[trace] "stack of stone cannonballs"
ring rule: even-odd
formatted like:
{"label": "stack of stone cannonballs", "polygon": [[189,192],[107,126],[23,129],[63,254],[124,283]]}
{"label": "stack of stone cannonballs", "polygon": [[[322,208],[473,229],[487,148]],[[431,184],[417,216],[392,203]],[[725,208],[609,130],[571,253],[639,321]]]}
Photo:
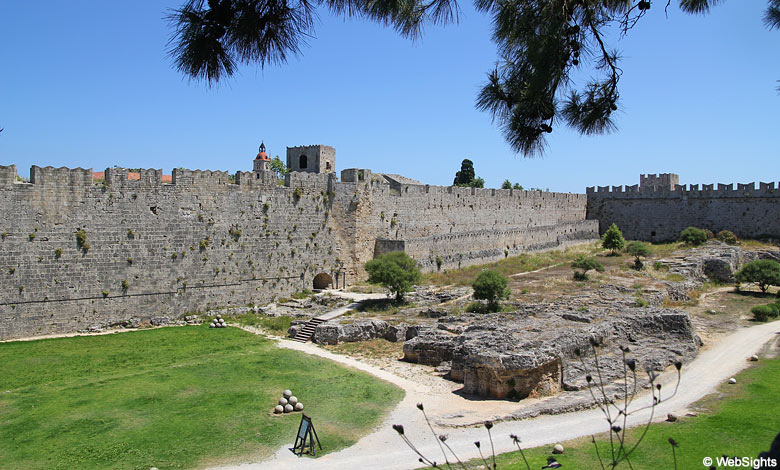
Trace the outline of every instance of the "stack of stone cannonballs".
{"label": "stack of stone cannonballs", "polygon": [[297,397],[293,396],[291,390],[285,390],[282,397],[279,400],[279,404],[275,406],[274,411],[275,414],[285,413],[289,413],[295,411],[301,411],[304,409],[304,405],[298,401]]}
{"label": "stack of stone cannonballs", "polygon": [[212,321],[209,326],[209,328],[225,328],[226,324],[224,320],[221,316],[222,315],[217,315]]}

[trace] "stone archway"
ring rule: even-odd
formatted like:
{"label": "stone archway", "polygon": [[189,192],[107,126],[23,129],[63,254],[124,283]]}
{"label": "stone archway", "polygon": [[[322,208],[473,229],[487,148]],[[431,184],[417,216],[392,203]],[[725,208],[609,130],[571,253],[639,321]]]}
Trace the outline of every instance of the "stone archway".
{"label": "stone archway", "polygon": [[316,275],[313,280],[313,289],[318,290],[326,289],[333,285],[333,278],[328,274],[323,272]]}

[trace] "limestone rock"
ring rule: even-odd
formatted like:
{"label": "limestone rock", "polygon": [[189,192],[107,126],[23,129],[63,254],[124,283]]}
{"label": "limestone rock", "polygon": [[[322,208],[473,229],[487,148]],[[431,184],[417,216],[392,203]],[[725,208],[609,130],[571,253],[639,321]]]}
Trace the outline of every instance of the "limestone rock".
{"label": "limestone rock", "polygon": [[385,335],[385,339],[392,342],[407,341],[407,332],[409,329],[409,325],[405,323],[401,323],[397,325],[388,325],[387,331]]}
{"label": "limestone rock", "polygon": [[334,345],[343,342],[351,342],[364,341],[377,338],[384,338],[388,330],[389,324],[382,320],[360,320],[352,323],[340,324],[332,322],[326,322],[317,326],[314,334],[313,341],[319,344],[329,344]]}
{"label": "limestone rock", "polygon": [[672,413],[668,413],[667,416],[666,421],[670,422],[674,422],[678,419],[676,415]]}
{"label": "limestone rock", "polygon": [[564,452],[564,448],[561,444],[557,443],[559,444],[555,444],[553,449],[552,452],[554,454],[563,454]]}
{"label": "limestone rock", "polygon": [[754,362],[759,360],[759,357],[757,355],[753,355],[749,358],[751,359],[749,360]]}
{"label": "limestone rock", "polygon": [[284,406],[288,404],[289,403],[287,399],[284,397],[283,397],[278,400],[279,405]]}
{"label": "limestone rock", "polygon": [[294,409],[293,405],[287,404],[285,405],[284,406],[284,413],[288,413],[294,411]]}
{"label": "limestone rock", "polygon": [[294,410],[297,411],[303,411],[304,407],[304,406],[301,402],[297,402],[294,406]]}
{"label": "limestone rock", "polygon": [[286,398],[290,398],[292,395],[292,391],[288,389],[287,389],[283,391],[283,397]]}
{"label": "limestone rock", "polygon": [[293,396],[290,396],[288,400],[288,403],[294,406],[295,406],[298,401],[297,397]]}
{"label": "limestone rock", "polygon": [[288,330],[288,336],[291,337],[295,337],[298,333],[303,327],[306,322],[298,321],[294,321],[291,325]]}
{"label": "limestone rock", "polygon": [[276,405],[274,408],[274,413],[277,414],[283,413],[284,409],[284,407],[280,404],[281,405]]}
{"label": "limestone rock", "polygon": [[729,385],[730,384],[736,384],[737,382],[737,380],[733,377],[728,380]]}
{"label": "limestone rock", "polygon": [[150,324],[154,326],[160,326],[169,324],[171,321],[169,317],[163,316],[159,316],[161,317],[152,317],[150,320]]}
{"label": "limestone rock", "polygon": [[[678,361],[692,359],[696,354],[699,342],[688,314],[683,311],[653,307],[632,307],[631,295],[622,307],[622,313],[615,313],[613,304],[622,302],[618,287],[612,287],[614,297],[606,307],[590,307],[587,313],[592,323],[571,319],[584,313],[573,314],[571,310],[561,312],[561,306],[541,305],[519,307],[515,313],[465,315],[439,318],[437,329],[426,331],[404,343],[404,360],[435,366],[451,360],[451,366],[447,378],[464,384],[463,391],[468,394],[498,398],[520,398],[553,395],[564,389],[579,390],[587,387],[585,367],[593,370],[594,363],[584,367],[574,355],[575,350],[589,350],[591,340],[603,345],[600,366],[605,380],[610,381],[623,377],[623,365],[618,345],[630,344],[643,369],[661,370]],[[526,308],[533,309],[533,316],[526,312]]]}

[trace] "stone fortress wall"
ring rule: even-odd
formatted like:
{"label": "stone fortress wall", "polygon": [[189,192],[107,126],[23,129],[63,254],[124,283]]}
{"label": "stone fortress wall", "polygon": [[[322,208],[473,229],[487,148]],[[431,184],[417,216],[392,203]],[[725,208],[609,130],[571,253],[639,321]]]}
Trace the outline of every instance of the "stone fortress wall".
{"label": "stone fortress wall", "polygon": [[717,232],[725,229],[731,231],[741,238],[780,238],[780,184],[770,183],[727,184],[679,185],[679,176],[675,174],[640,175],[640,185],[587,188],[587,218],[599,221],[601,234],[613,223],[617,224],[627,239],[644,240],[656,242],[675,240],[683,229],[691,225]]}
{"label": "stone fortress wall", "polygon": [[[288,174],[281,186],[271,171],[239,172],[232,176],[226,172],[174,169],[170,185],[162,182],[162,170],[141,170],[139,180],[129,180],[127,169],[107,168],[104,183],[93,183],[92,170],[32,166],[30,183],[17,182],[16,165],[0,166],[0,339],[76,331],[135,319],[147,321],[220,306],[263,303],[302,290],[364,279],[363,263],[384,252],[401,249],[416,258],[426,272],[494,261],[524,252],[556,248],[595,238],[614,221],[628,238],[655,241],[673,239],[689,224],[717,231],[728,228],[741,237],[780,236],[780,187],[772,183],[728,185],[679,186],[675,175],[642,175],[640,186],[588,188],[586,195],[514,190],[447,187],[410,183],[406,178],[350,168],[335,176],[335,149],[325,146],[289,147],[288,162],[298,162],[306,154],[306,166]],[[76,240],[81,231],[89,249]]]}
{"label": "stone fortress wall", "polygon": [[345,199],[340,205],[353,204],[355,213],[355,254],[357,259],[371,259],[375,253],[402,249],[418,261],[424,270],[449,269],[493,261],[525,252],[556,248],[597,237],[598,223],[585,220],[586,195],[535,191],[490,189],[387,183],[384,177],[378,177],[366,169],[344,171],[342,179],[343,190],[336,193]]}
{"label": "stone fortress wall", "polygon": [[[335,150],[324,145],[288,148],[288,163],[307,155],[306,167],[289,174],[281,186],[269,171],[237,172],[233,178],[225,172],[175,169],[170,184],[162,183],[162,170],[142,170],[138,180],[129,180],[127,169],[107,168],[104,183],[93,183],[92,170],[32,166],[30,183],[16,182],[16,165],[0,166],[0,339],[69,332],[136,319],[147,321],[220,306],[253,304],[346,279],[351,282],[365,277],[362,264],[389,247],[403,248],[427,270],[436,270],[439,257],[442,269],[492,261],[521,252],[553,248],[597,237],[598,221],[585,219],[586,199],[584,195],[405,184],[389,176],[358,169],[343,170],[340,182],[335,173]],[[79,245],[77,233],[83,233],[89,248]]]}

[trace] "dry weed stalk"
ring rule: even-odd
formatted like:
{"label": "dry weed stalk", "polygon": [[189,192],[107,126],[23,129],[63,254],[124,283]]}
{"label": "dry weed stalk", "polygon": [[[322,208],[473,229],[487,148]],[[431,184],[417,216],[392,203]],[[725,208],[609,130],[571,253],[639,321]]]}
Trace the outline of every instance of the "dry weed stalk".
{"label": "dry weed stalk", "polygon": [[[630,350],[627,346],[621,346],[623,369],[623,385],[622,396],[608,397],[598,350],[600,340],[591,338],[590,345],[593,356],[596,379],[591,374],[581,351],[577,349],[574,353],[580,360],[584,368],[589,391],[595,404],[603,412],[608,424],[609,444],[609,458],[606,463],[594,436],[590,436],[600,465],[603,470],[616,468],[624,462],[628,468],[634,469],[630,457],[642,442],[652,422],[656,407],[676,395],[680,382],[682,365],[680,361],[674,363],[677,374],[676,384],[671,395],[661,398],[662,385],[657,382],[658,373],[648,368],[647,373],[652,400],[650,404],[636,409],[629,409],[638,392],[637,363],[636,359],[628,357]],[[419,403],[416,407],[422,412],[430,431],[439,445],[447,469],[457,468],[468,469],[468,465],[462,461],[448,444],[446,435],[436,433],[424,409],[423,403]],[[629,417],[650,408],[650,415],[637,440],[632,444],[627,441],[626,432]],[[484,468],[497,470],[495,450],[491,432],[493,425],[492,421],[485,421],[484,426],[487,431],[491,446],[491,461],[485,458],[479,441],[474,442]],[[402,425],[392,425],[402,439],[419,457],[419,462],[434,468],[443,468],[436,461],[425,456],[406,435]],[[511,433],[510,437],[520,453],[525,469],[530,470],[530,465],[520,444],[522,440],[516,435]],[[675,450],[679,445],[674,439],[669,438],[674,460],[674,469],[677,469],[676,454]],[[455,462],[451,462],[447,452],[454,458]],[[547,462],[555,462],[551,457]]]}

